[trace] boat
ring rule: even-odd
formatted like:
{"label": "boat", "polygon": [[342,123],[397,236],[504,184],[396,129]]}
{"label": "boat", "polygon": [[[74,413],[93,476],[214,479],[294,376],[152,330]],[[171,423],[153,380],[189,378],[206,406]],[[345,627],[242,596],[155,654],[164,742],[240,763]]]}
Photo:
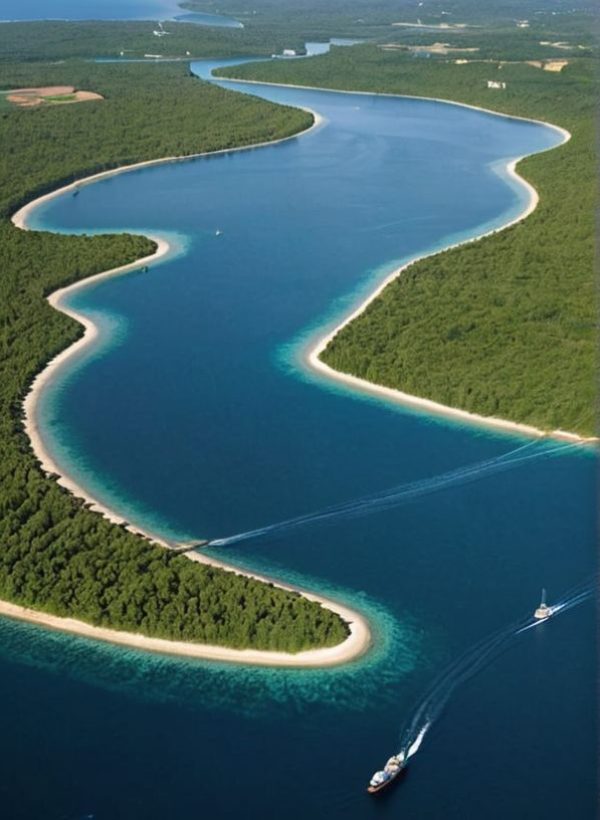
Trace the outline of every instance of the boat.
{"label": "boat", "polygon": [[534,612],[534,618],[539,621],[544,620],[550,617],[552,613],[552,608],[547,605],[546,600],[546,590],[543,588],[542,593],[541,602],[537,608]]}
{"label": "boat", "polygon": [[407,762],[404,753],[400,753],[389,758],[383,769],[374,773],[369,783],[367,790],[369,794],[375,794],[380,792],[392,784],[405,769]]}
{"label": "boat", "polygon": [[218,228],[215,232],[215,236],[220,236],[222,233],[223,232],[219,229]]}

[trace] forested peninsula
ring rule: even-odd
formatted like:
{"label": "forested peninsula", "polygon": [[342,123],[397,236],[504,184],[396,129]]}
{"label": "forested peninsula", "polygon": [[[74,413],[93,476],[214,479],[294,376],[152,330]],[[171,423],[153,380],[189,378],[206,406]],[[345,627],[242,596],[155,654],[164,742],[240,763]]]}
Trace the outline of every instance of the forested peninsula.
{"label": "forested peninsula", "polygon": [[[468,39],[444,33],[451,46],[476,48],[480,51],[447,55],[426,51],[412,52],[397,43],[385,49],[375,44],[333,49],[330,54],[301,61],[259,63],[220,70],[220,75],[254,80],[349,90],[413,95],[451,100],[557,124],[572,133],[570,142],[520,162],[518,170],[540,193],[538,208],[525,221],[479,241],[418,261],[402,273],[366,310],[337,334],[320,357],[334,369],[411,394],[484,416],[495,416],[546,430],[564,429],[586,436],[595,434],[597,394],[597,306],[594,273],[594,217],[597,196],[595,55],[575,48],[545,50],[532,30],[522,35],[514,31],[507,35],[473,32]],[[525,61],[528,45],[536,41],[531,56],[562,57],[567,64],[559,71]],[[505,82],[504,89],[488,89],[489,79]],[[432,42],[432,35],[420,34],[420,42]]]}
{"label": "forested peninsula", "polygon": [[4,149],[0,157],[0,246],[2,250],[0,293],[0,599],[59,616],[74,618],[95,625],[174,640],[295,653],[305,649],[333,646],[345,640],[349,627],[337,614],[293,592],[234,573],[187,560],[104,519],[42,472],[23,428],[23,400],[33,380],[48,361],[82,335],[82,326],[50,307],[45,298],[56,289],[152,253],[156,244],[141,236],[67,236],[16,229],[9,218],[21,204],[60,185],[106,169],[163,156],[186,155],[286,137],[309,127],[312,115],[226,91],[191,78],[187,64],[150,65],[134,64],[111,65],[69,61],[58,64],[1,63],[0,85],[3,89],[66,84],[97,91],[104,99],[79,105],[19,109],[4,103],[0,109],[0,137]]}

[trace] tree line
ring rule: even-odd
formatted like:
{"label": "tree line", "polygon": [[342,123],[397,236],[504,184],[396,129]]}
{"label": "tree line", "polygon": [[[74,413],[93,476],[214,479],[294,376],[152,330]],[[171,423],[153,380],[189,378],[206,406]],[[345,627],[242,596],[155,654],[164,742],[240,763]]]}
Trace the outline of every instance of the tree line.
{"label": "tree line", "polygon": [[[477,242],[413,264],[374,301],[364,313],[338,333],[321,357],[332,367],[393,388],[483,415],[494,415],[546,429],[562,428],[591,436],[596,431],[597,313],[594,268],[594,215],[597,203],[597,169],[595,131],[597,57],[575,58],[559,74],[522,63],[485,63],[455,64],[454,59],[417,60],[405,54],[383,51],[374,45],[362,45],[305,61],[261,63],[226,69],[228,76],[341,89],[383,92],[445,98],[562,125],[573,134],[569,143],[520,162],[519,171],[540,193],[539,207],[523,223]],[[489,77],[505,80],[507,89],[497,93],[486,88]],[[515,36],[497,40],[496,48],[510,48]]]}
{"label": "tree line", "polygon": [[47,304],[45,297],[59,287],[147,255],[156,245],[141,236],[65,236],[44,232],[17,230],[8,219],[15,208],[35,195],[98,170],[165,155],[189,154],[287,136],[309,126],[311,115],[219,89],[191,78],[185,65],[99,65],[74,62],[51,66],[16,64],[3,66],[1,82],[5,86],[68,84],[101,92],[106,100],[59,108],[3,109],[0,113],[0,139],[4,148],[0,162],[0,598],[60,616],[73,617],[98,625],[164,638],[214,643],[226,646],[295,652],[308,648],[335,645],[346,637],[349,628],[337,615],[297,594],[232,573],[195,563],[167,551],[96,514],[42,472],[24,432],[22,402],[36,374],[53,357],[80,336],[82,327]]}

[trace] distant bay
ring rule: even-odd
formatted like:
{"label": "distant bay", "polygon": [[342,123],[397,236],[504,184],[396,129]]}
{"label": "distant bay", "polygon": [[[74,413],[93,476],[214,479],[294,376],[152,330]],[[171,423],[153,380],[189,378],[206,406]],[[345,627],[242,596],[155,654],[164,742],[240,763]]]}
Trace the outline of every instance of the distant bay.
{"label": "distant bay", "polygon": [[240,28],[242,24],[231,18],[220,15],[190,12],[184,9],[174,0],[103,0],[99,3],[94,3],[92,11],[84,0],[4,0],[0,5],[0,21],[56,20],[178,20],[202,25]]}

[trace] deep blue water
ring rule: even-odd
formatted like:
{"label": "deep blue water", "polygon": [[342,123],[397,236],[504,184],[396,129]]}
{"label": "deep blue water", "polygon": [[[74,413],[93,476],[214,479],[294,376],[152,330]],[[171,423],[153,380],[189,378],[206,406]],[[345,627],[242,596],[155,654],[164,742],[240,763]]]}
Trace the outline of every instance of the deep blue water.
{"label": "deep blue water", "polygon": [[[516,639],[507,651],[458,691],[412,762],[403,785],[380,802],[363,795],[368,776],[397,748],[400,727],[436,673],[476,641],[532,609],[544,584],[554,596],[595,571],[595,459],[578,451],[540,457],[551,445],[541,443],[525,452],[541,458],[421,497],[384,512],[221,548],[220,555],[338,595],[366,611],[375,628],[376,648],[362,661],[337,670],[289,672],[192,663],[119,650],[2,621],[0,693],[4,704],[3,802],[16,818],[145,818],[314,817],[523,818],[593,817],[595,804],[595,618],[589,603]],[[350,392],[305,372],[301,356],[310,338],[342,315],[388,271],[409,257],[503,223],[522,209],[524,193],[500,171],[505,160],[555,145],[557,134],[539,126],[434,102],[253,86],[262,97],[315,108],[327,118],[324,127],[283,144],[128,173],[58,199],[34,214],[35,226],[65,230],[130,229],[168,233],[178,252],[161,265],[89,288],[71,299],[104,327],[103,346],[46,391],[41,413],[48,441],[56,457],[93,492],[132,519],[167,534],[202,537],[229,535],[497,456],[524,444],[521,439],[444,421]]]}
{"label": "deep blue water", "polygon": [[231,18],[220,15],[188,12],[181,8],[177,0],[107,0],[95,1],[91,9],[88,0],[3,0],[0,4],[0,20],[20,21],[53,19],[66,20],[155,20],[174,19],[208,26],[241,27],[241,23]]}

